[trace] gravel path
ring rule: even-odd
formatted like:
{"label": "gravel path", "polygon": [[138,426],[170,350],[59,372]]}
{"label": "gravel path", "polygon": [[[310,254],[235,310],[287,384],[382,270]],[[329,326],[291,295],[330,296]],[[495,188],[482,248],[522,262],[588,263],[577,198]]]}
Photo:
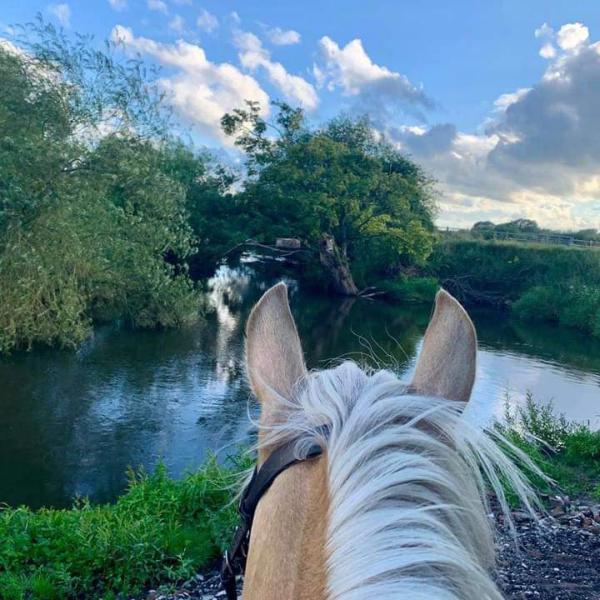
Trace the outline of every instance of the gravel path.
{"label": "gravel path", "polygon": [[[600,600],[600,505],[572,504],[565,498],[553,499],[552,516],[542,518],[539,525],[533,522],[526,514],[516,511],[514,515],[517,533],[517,544],[499,517],[498,559],[495,578],[507,600]],[[220,590],[218,572],[216,568],[197,576],[184,584],[176,592],[166,593],[152,590],[145,596],[145,600],[223,600],[226,594]],[[241,577],[238,584],[241,592]]]}
{"label": "gravel path", "polygon": [[507,600],[527,599],[544,600],[600,600],[600,506],[573,505],[563,498],[555,498],[551,516],[543,518],[538,526],[522,513],[518,512],[514,514],[517,532],[517,545],[509,532],[501,530],[498,546],[496,579]]}

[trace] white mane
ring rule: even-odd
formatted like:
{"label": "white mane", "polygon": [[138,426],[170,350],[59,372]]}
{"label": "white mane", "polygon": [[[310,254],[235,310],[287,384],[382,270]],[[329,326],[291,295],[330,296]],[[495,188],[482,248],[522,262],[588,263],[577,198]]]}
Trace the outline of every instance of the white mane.
{"label": "white mane", "polygon": [[[509,519],[501,481],[508,482],[528,508],[535,498],[523,475],[501,450],[497,441],[461,418],[462,403],[414,395],[389,371],[381,371],[369,375],[352,362],[346,362],[334,369],[310,374],[302,384],[294,398],[285,402],[286,422],[269,433],[267,443],[284,439],[298,439],[298,455],[316,441],[325,447],[329,470],[330,511],[326,547],[329,600],[387,600],[403,598],[414,600],[500,600],[502,596],[487,572],[494,562],[494,544],[486,493],[486,480],[495,492]],[[329,432],[326,439],[322,432],[324,424]],[[521,460],[529,460],[513,448]]]}

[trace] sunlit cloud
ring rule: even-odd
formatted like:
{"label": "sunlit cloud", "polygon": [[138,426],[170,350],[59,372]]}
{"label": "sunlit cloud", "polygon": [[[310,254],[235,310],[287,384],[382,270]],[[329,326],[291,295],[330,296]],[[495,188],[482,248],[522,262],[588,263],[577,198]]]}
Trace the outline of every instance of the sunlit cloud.
{"label": "sunlit cloud", "polygon": [[216,63],[209,60],[201,46],[180,40],[173,44],[160,43],[148,38],[134,35],[132,29],[119,25],[112,30],[111,39],[127,51],[149,57],[169,69],[173,73],[160,79],[158,83],[181,118],[194,127],[199,133],[226,145],[232,145],[232,140],[226,137],[221,130],[220,121],[224,113],[244,105],[244,100],[253,100],[259,104],[261,114],[266,117],[269,112],[269,96],[252,76],[241,71],[235,66],[229,63]]}
{"label": "sunlit cloud", "polygon": [[234,38],[235,43],[239,51],[239,56],[242,66],[252,72],[262,69],[266,74],[269,81],[283,93],[285,99],[308,110],[313,110],[317,107],[319,100],[314,86],[302,77],[288,73],[281,63],[273,61],[269,52],[265,49],[257,36],[249,32],[237,31]]}

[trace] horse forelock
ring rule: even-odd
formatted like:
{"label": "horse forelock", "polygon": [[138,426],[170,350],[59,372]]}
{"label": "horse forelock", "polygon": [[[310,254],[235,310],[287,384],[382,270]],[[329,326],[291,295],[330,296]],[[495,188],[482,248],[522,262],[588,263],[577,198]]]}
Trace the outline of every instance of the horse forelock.
{"label": "horse forelock", "polygon": [[[368,373],[349,361],[335,368],[310,374],[301,383],[286,408],[287,418],[264,434],[262,443],[269,446],[296,439],[299,457],[315,442],[324,445],[329,504],[326,516],[324,543],[327,600],[364,600],[376,597],[383,600],[390,598],[474,600],[501,599],[501,595],[488,573],[494,557],[493,529],[489,515],[486,482],[496,494],[508,521],[510,514],[504,495],[502,482],[507,482],[529,508],[534,496],[521,472],[501,449],[500,443],[510,446],[508,442],[486,434],[461,417],[462,403],[415,395],[389,371]],[[527,463],[527,458],[512,447],[512,452]]]}

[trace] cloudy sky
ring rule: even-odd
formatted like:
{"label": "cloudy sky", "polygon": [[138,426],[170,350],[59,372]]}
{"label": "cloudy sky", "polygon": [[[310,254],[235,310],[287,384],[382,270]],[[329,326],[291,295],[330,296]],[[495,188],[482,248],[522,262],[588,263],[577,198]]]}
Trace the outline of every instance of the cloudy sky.
{"label": "cloudy sky", "polygon": [[219,130],[220,116],[248,99],[257,100],[268,117],[270,100],[281,99],[303,107],[312,122],[319,123],[343,110],[354,115],[368,113],[376,127],[435,176],[441,194],[439,224],[461,226],[486,218],[495,222],[525,216],[556,229],[600,227],[600,0],[475,0],[447,2],[440,0],[277,0],[74,0],[52,2],[36,0],[3,0],[0,7],[0,28],[29,21],[37,12],[71,30],[94,34],[99,41],[107,38],[121,42],[121,52],[138,54],[161,66],[160,84],[170,97],[179,117],[198,143],[234,152]]}

